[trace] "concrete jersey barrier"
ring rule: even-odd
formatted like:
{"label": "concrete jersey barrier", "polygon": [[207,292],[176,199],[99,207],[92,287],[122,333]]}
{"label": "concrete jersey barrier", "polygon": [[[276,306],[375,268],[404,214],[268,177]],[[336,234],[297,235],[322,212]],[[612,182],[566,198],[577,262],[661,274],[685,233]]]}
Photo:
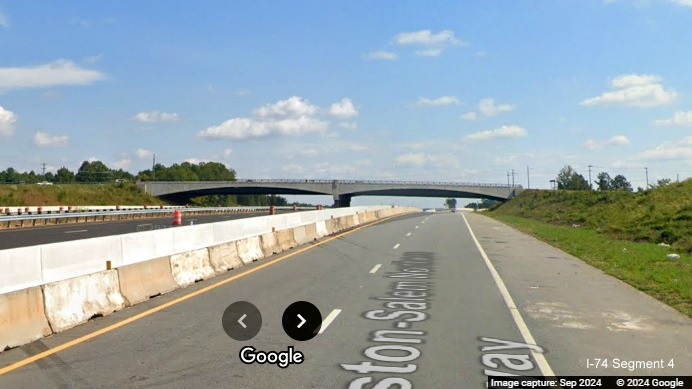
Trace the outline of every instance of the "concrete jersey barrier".
{"label": "concrete jersey barrier", "polygon": [[[169,231],[153,231],[0,251],[0,267],[17,273],[17,279],[3,271],[0,277],[0,333],[0,350],[21,345],[51,334],[63,331],[86,322],[95,316],[106,315],[150,298],[239,267],[243,265],[312,241],[320,237],[353,227],[362,222],[352,209],[305,212],[300,215],[281,215],[257,218],[243,228],[234,228],[234,221],[176,229],[173,233]],[[387,214],[410,212],[409,208],[387,209]],[[105,270],[107,259],[114,270]],[[371,209],[374,218],[378,209]]]}

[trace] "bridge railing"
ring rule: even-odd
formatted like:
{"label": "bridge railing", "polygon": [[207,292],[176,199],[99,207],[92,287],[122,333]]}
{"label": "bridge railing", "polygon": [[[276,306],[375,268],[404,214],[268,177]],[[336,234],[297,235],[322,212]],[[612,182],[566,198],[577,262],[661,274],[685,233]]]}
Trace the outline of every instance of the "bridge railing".
{"label": "bridge railing", "polygon": [[[294,184],[305,183],[328,184],[338,183],[339,184],[378,184],[393,185],[440,186],[470,186],[496,188],[507,188],[509,185],[494,183],[473,183],[455,182],[433,181],[409,181],[387,180],[336,180],[314,179],[239,179],[235,181],[151,181],[141,182],[142,184],[149,183],[168,183],[191,184],[217,184],[221,182],[248,183],[287,183]],[[514,188],[521,188],[521,185],[515,185]]]}

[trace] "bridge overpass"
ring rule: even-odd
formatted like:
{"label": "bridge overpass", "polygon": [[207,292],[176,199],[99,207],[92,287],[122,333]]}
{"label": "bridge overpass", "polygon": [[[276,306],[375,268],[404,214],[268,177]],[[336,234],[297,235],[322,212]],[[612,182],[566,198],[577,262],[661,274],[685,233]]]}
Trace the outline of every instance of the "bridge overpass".
{"label": "bridge overpass", "polygon": [[274,179],[244,179],[235,181],[160,181],[140,182],[136,184],[147,193],[174,202],[183,203],[194,197],[206,195],[240,195],[244,194],[303,195],[333,195],[334,207],[348,207],[354,196],[391,196],[457,198],[480,198],[507,201],[524,189],[520,186],[510,186],[502,184],[465,183],[445,182],[401,181],[349,180]]}

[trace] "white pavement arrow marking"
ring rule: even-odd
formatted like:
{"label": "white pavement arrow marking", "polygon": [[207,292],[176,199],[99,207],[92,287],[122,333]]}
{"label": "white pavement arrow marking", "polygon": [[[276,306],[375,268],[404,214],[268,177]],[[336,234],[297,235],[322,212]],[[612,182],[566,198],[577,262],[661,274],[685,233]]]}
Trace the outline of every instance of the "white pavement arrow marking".
{"label": "white pavement arrow marking", "polygon": [[299,329],[305,324],[306,320],[299,314],[297,315],[298,317],[301,321],[302,322],[298,324],[297,328],[299,328]]}
{"label": "white pavement arrow marking", "polygon": [[248,316],[245,314],[244,313],[237,322],[244,328],[248,328],[247,327],[243,322],[243,320]]}

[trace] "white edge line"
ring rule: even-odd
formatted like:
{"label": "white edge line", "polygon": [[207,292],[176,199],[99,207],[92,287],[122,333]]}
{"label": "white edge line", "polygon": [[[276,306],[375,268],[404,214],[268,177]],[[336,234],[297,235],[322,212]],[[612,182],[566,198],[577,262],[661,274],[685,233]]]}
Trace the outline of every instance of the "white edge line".
{"label": "white edge line", "polygon": [[[464,215],[462,214],[466,225],[472,238],[492,276],[518,328],[524,339],[525,343],[538,346],[529,329],[516,306],[506,286],[477,239]],[[542,353],[538,353],[532,349],[530,350],[540,369],[543,375],[547,377],[553,377],[555,374]]]}
{"label": "white edge line", "polygon": [[399,248],[400,244],[395,244],[397,245],[393,246],[394,251],[395,250]]}
{"label": "white edge line", "polygon": [[381,264],[378,264],[376,265],[371,269],[369,273],[373,274],[377,272],[377,271],[381,266]]}
{"label": "white edge line", "polygon": [[87,232],[89,231],[85,229],[83,230],[78,230],[66,231],[63,233],[76,233]]}
{"label": "white edge line", "polygon": [[335,309],[323,320],[322,325],[318,333],[318,334],[322,334],[332,322],[340,313],[342,309]]}

